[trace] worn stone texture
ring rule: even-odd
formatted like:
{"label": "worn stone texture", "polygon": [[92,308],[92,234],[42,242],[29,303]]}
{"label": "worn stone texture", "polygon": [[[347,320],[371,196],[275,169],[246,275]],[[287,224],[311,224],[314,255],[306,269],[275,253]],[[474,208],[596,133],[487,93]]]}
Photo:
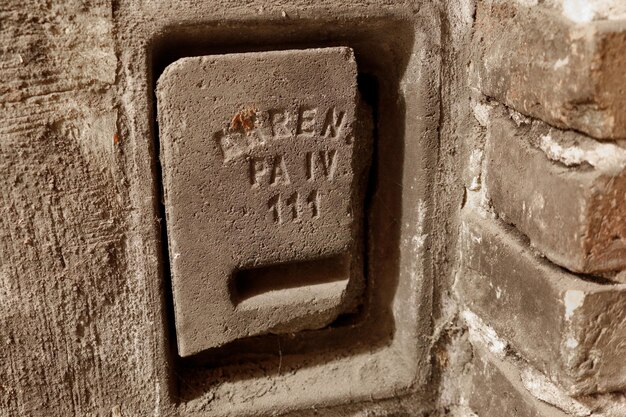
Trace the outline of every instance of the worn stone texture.
{"label": "worn stone texture", "polygon": [[553,262],[575,272],[592,274],[620,271],[626,268],[626,214],[623,207],[626,202],[626,149],[609,142],[599,143],[583,135],[553,128],[539,121],[521,120],[518,125],[509,114],[494,110],[488,124],[487,132],[485,185],[487,194],[496,213],[505,221],[514,225],[530,239],[530,243]]}
{"label": "worn stone texture", "polygon": [[626,48],[626,20],[575,22],[556,11],[538,6],[530,7],[519,2],[506,0],[489,0],[478,2],[474,39],[475,45],[475,54],[472,62],[474,82],[485,95],[496,99],[525,114],[540,118],[559,127],[579,130],[600,139],[615,139],[626,138],[626,115],[623,110],[626,105],[626,59],[622,51]]}
{"label": "worn stone texture", "polygon": [[626,368],[623,360],[625,334],[622,324],[624,319],[626,286],[622,284],[608,284],[592,282],[567,273],[535,255],[518,235],[492,219],[486,219],[468,209],[463,218],[461,244],[462,268],[456,285],[462,299],[469,309],[478,315],[531,364],[547,375],[571,395],[575,395],[622,390],[626,385]]}
{"label": "worn stone texture", "polygon": [[128,272],[129,227],[126,221],[129,205],[119,144],[125,138],[119,134],[115,96],[117,61],[114,44],[112,7],[109,1],[24,2],[8,0],[0,5],[2,50],[0,57],[0,298],[0,416],[35,416],[138,415],[150,413],[158,402],[154,387],[158,384],[153,364],[153,326],[155,317],[145,308],[156,300],[144,283]]}
{"label": "worn stone texture", "polygon": [[[184,58],[169,65],[159,79],[157,93],[165,198],[179,353],[186,356],[239,338],[267,333],[289,333],[326,327],[340,314],[355,308],[356,297],[363,289],[362,235],[364,189],[371,150],[371,124],[357,117],[356,62],[351,48],[325,48]],[[289,277],[291,284],[272,281],[272,273],[249,275],[254,269],[273,267],[273,276],[280,273],[276,266],[301,262]],[[242,270],[248,270],[247,287],[257,288],[251,296],[237,294]]]}

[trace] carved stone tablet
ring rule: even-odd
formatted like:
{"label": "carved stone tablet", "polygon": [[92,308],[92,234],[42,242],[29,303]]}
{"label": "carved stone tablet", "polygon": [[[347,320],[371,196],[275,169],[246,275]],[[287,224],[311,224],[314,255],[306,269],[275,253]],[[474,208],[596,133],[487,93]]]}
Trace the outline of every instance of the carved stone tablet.
{"label": "carved stone tablet", "polygon": [[236,54],[185,58],[172,63],[159,78],[157,90],[159,128],[178,349],[180,356],[187,356],[248,336],[316,329],[330,324],[340,314],[355,309],[363,289],[362,205],[369,141],[357,132],[356,111],[357,107],[356,64],[351,48],[316,49]]}

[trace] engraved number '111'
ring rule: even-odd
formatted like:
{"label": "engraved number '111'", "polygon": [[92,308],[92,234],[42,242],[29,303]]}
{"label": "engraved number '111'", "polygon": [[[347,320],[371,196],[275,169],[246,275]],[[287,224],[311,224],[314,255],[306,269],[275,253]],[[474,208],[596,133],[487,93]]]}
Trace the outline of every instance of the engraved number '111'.
{"label": "engraved number '111'", "polygon": [[279,224],[285,221],[297,221],[302,217],[305,210],[309,211],[311,218],[316,218],[320,216],[320,196],[317,190],[312,190],[303,202],[299,192],[295,192],[285,198],[280,194],[273,196],[268,202],[268,208],[275,223]]}

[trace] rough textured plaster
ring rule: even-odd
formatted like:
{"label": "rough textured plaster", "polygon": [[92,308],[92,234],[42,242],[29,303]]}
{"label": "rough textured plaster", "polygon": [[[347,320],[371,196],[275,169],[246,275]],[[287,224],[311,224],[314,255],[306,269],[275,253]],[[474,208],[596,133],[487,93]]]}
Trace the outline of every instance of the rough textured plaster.
{"label": "rough textured plaster", "polygon": [[113,409],[130,416],[154,410],[156,380],[151,356],[154,319],[146,307],[154,300],[145,283],[129,271],[132,255],[128,217],[132,209],[129,202],[123,150],[120,145],[125,139],[118,131],[115,79],[118,59],[114,47],[112,6],[108,1],[73,1],[42,3],[5,0],[0,7],[2,50],[0,70],[0,208],[0,340],[3,346],[0,356],[0,416],[110,415]]}

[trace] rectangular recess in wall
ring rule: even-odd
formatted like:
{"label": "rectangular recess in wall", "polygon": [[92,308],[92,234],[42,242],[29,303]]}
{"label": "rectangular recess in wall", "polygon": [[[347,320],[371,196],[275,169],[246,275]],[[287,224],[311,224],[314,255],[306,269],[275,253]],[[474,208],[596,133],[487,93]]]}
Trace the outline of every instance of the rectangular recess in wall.
{"label": "rectangular recess in wall", "polygon": [[[152,78],[155,82],[169,64],[185,57],[267,51],[301,50],[311,48],[347,47],[355,52],[359,93],[371,111],[373,122],[372,164],[367,176],[364,229],[357,251],[363,254],[364,287],[358,306],[324,327],[292,333],[268,334],[241,338],[187,357],[178,356],[176,346],[172,346],[175,381],[171,395],[180,408],[181,415],[215,415],[280,413],[409,394],[427,382],[430,368],[427,343],[430,333],[431,273],[427,213],[432,207],[432,188],[437,151],[439,61],[436,40],[431,39],[430,20],[416,15],[410,18],[394,16],[337,21],[294,19],[277,25],[271,21],[239,22],[217,25],[179,25],[162,28],[152,42]],[[251,274],[261,277],[266,273],[252,265],[241,269],[231,277],[241,293],[262,291],[244,283]],[[268,285],[280,288],[280,274],[289,275],[289,267],[282,269],[283,259],[266,267],[279,273]],[[239,295],[239,304],[252,299]],[[319,268],[335,268],[332,263]],[[173,313],[171,331],[175,332]],[[325,283],[336,284],[344,281],[338,280]]]}

